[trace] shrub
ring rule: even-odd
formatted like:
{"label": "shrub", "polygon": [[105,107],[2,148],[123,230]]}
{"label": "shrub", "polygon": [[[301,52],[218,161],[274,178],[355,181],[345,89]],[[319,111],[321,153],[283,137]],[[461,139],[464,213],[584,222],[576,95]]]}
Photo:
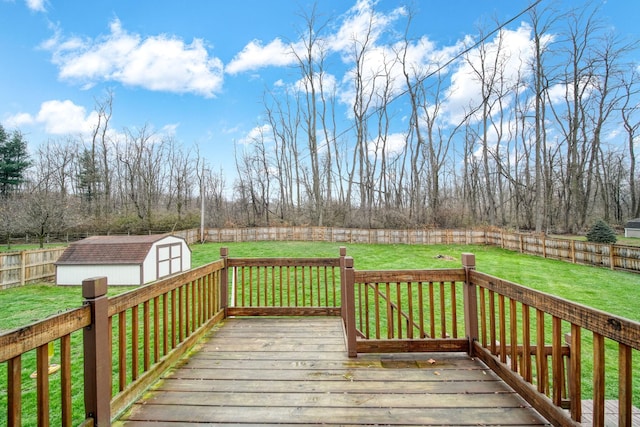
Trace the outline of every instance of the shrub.
{"label": "shrub", "polygon": [[588,241],[597,243],[614,244],[617,240],[615,232],[607,223],[602,220],[598,220],[592,227],[589,231],[586,236]]}

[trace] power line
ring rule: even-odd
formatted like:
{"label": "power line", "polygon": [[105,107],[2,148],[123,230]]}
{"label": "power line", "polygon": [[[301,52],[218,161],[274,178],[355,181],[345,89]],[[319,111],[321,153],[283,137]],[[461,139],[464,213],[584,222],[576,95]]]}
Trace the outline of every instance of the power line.
{"label": "power line", "polygon": [[[425,80],[435,75],[483,43],[489,38],[507,26],[538,5],[543,0],[535,0],[534,2],[514,16],[506,21],[503,22],[485,35],[476,42],[455,55],[435,70],[425,76],[422,80]],[[375,108],[374,110],[365,115],[365,120],[369,119],[375,114],[385,108],[391,103],[400,98],[408,93],[409,89],[405,89],[390,99],[390,101],[384,106]],[[352,124],[339,133],[329,141],[326,141],[324,147],[327,148],[330,142],[334,142],[355,128],[356,124]],[[303,159],[309,156],[309,154],[300,156]]]}

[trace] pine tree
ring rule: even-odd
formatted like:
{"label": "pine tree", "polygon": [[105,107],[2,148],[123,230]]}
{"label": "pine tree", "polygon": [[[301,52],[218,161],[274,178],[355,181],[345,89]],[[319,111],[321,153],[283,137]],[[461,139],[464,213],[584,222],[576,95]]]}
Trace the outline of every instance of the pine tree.
{"label": "pine tree", "polygon": [[588,241],[597,243],[614,244],[617,240],[615,232],[607,223],[602,220],[598,220],[592,227],[586,236]]}
{"label": "pine tree", "polygon": [[5,199],[11,194],[14,189],[24,182],[26,169],[31,165],[28,154],[26,142],[21,133],[15,131],[10,135],[0,124],[0,198]]}

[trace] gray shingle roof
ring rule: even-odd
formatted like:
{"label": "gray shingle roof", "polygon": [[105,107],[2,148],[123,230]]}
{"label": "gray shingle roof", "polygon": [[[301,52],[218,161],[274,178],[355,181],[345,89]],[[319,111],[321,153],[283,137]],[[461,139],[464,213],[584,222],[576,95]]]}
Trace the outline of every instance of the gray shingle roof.
{"label": "gray shingle roof", "polygon": [[128,236],[93,236],[70,244],[57,261],[56,264],[74,265],[107,264],[139,264],[143,262],[149,251],[154,243],[168,236],[165,234],[160,235]]}
{"label": "gray shingle roof", "polygon": [[632,219],[627,222],[625,226],[625,228],[636,228],[640,229],[640,218],[635,218],[637,219]]}

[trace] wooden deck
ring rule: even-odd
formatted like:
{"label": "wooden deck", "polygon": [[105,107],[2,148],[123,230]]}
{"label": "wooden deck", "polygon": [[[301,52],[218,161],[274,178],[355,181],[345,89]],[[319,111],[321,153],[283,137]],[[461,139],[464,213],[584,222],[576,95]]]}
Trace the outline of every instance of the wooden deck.
{"label": "wooden deck", "polygon": [[153,390],[131,408],[115,425],[126,427],[167,426],[328,425],[354,426],[369,425],[484,425],[506,425],[529,426],[550,425],[482,363],[459,353],[366,354],[354,359],[347,358],[341,320],[333,317],[299,318],[227,318],[193,354],[160,381]]}

